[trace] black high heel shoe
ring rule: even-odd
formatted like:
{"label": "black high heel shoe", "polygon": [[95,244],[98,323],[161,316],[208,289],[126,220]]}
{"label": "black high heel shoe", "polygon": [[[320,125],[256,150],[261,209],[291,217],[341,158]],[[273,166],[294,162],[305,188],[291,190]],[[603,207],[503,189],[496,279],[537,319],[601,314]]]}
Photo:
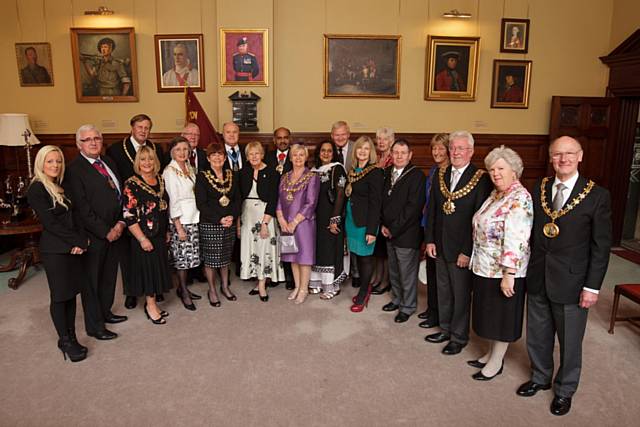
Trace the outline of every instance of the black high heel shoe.
{"label": "black high heel shoe", "polygon": [[160,312],[161,317],[168,317],[169,315],[170,314],[166,311],[163,310],[161,311]]}
{"label": "black high heel shoe", "polygon": [[162,315],[161,313],[160,318],[156,319],[153,319],[150,315],[147,309],[147,305],[145,303],[144,310],[146,316],[152,323],[157,325],[162,324],[166,324],[166,320]]}
{"label": "black high heel shoe", "polygon": [[483,381],[489,381],[501,374],[502,374],[504,365],[504,363],[496,374],[490,377],[486,376],[480,371],[479,371],[471,376],[474,380]]}
{"label": "black high heel shoe", "polygon": [[209,291],[208,294],[209,304],[213,307],[219,307],[221,306],[221,302],[219,300],[215,302],[211,301],[211,294]]}
{"label": "black high heel shoe", "polygon": [[486,363],[481,362],[478,360],[470,360],[466,362],[469,366],[480,369],[484,368],[486,365]]}
{"label": "black high heel shoe", "polygon": [[229,301],[236,301],[237,299],[237,297],[229,290],[228,289],[229,294],[226,293],[221,284],[220,289],[220,291],[225,298]]}
{"label": "black high heel shoe", "polygon": [[58,347],[63,354],[64,359],[66,360],[68,355],[71,362],[76,362],[84,360],[87,356],[87,352],[82,350],[79,345],[77,345],[72,341],[68,335],[64,335],[59,339],[58,343]]}
{"label": "black high heel shoe", "polygon": [[196,310],[196,307],[193,301],[189,304],[186,303],[182,297],[183,295],[182,289],[181,288],[177,288],[176,293],[177,295],[180,299],[183,305],[187,310],[194,311]]}
{"label": "black high heel shoe", "polygon": [[265,295],[265,296],[260,295],[259,297],[262,302],[268,302],[269,300],[269,295]]}

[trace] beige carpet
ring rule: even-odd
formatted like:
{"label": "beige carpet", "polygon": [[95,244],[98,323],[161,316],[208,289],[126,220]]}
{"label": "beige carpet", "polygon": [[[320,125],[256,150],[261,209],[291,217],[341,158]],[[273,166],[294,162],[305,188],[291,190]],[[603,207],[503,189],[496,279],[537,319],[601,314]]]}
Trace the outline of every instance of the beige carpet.
{"label": "beige carpet", "polygon": [[[348,309],[353,291],[350,285],[342,295],[329,303],[313,297],[300,307],[286,300],[287,291],[281,287],[271,290],[268,304],[247,295],[250,285],[238,281],[232,286],[240,299],[236,302],[223,301],[222,308],[212,308],[202,299],[195,313],[184,310],[173,293],[163,307],[171,313],[166,326],[156,326],[147,321],[141,308],[131,311],[122,309],[122,296],[117,298],[115,313],[130,315],[129,321],[112,327],[121,335],[117,340],[101,342],[85,337],[82,320],[78,319],[79,340],[89,347],[89,358],[79,363],[65,362],[56,347],[56,336],[48,312],[48,293],[43,272],[34,275],[17,291],[0,289],[0,426],[259,426],[291,426],[558,425],[637,426],[640,410],[637,400],[640,390],[640,331],[628,325],[618,324],[615,335],[607,334],[613,284],[640,278],[640,267],[614,256],[601,299],[590,315],[585,345],[582,381],[569,416],[553,417],[548,410],[553,394],[545,391],[532,398],[516,397],[515,388],[528,379],[529,371],[524,339],[512,346],[507,355],[504,374],[485,384],[469,378],[476,371],[464,362],[480,356],[485,346],[476,336],[460,356],[441,356],[441,346],[423,342],[426,331],[417,327],[417,316],[400,326],[393,322],[393,315],[380,311],[389,295],[375,297],[366,312],[353,315]],[[620,313],[640,313],[640,308],[624,300]],[[425,288],[420,287],[420,309],[424,308]],[[203,292],[205,284],[197,284],[193,290]]]}

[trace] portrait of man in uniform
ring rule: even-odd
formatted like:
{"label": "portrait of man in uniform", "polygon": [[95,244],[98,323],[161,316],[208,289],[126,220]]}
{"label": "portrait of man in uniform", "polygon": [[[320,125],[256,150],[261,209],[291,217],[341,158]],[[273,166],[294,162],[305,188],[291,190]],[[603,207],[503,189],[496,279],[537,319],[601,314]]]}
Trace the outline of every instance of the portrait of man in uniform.
{"label": "portrait of man in uniform", "polygon": [[222,52],[221,71],[222,85],[251,85],[264,86],[268,85],[267,75],[268,71],[267,55],[268,53],[267,30],[229,30],[221,29],[221,52]]}
{"label": "portrait of man in uniform", "polygon": [[90,29],[72,28],[72,54],[74,66],[76,89],[76,95],[78,102],[122,102],[138,100],[137,79],[137,71],[133,28],[105,29]]}
{"label": "portrait of man in uniform", "polygon": [[15,45],[20,81],[21,86],[53,86],[51,51],[49,43],[16,43]]}
{"label": "portrait of man in uniform", "polygon": [[204,91],[204,64],[203,57],[202,34],[194,34],[192,35],[155,35],[156,67],[158,88],[159,92],[182,92],[186,85],[194,91]]}

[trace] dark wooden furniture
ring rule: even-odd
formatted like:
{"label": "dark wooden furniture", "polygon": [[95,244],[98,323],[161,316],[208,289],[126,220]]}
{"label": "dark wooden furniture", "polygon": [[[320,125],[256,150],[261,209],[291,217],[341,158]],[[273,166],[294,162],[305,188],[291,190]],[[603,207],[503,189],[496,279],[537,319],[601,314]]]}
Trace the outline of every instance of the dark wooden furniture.
{"label": "dark wooden furniture", "polygon": [[4,266],[0,266],[0,272],[4,272],[11,271],[17,268],[19,271],[17,277],[8,279],[8,286],[12,289],[16,290],[25,277],[28,266],[40,264],[40,256],[35,235],[42,231],[42,225],[35,219],[30,217],[19,222],[3,224],[0,224],[0,236],[13,236],[26,235],[27,237],[23,248],[19,249],[14,249],[11,254],[11,258],[8,264]]}
{"label": "dark wooden furniture", "polygon": [[617,313],[620,296],[622,295],[628,298],[638,304],[640,304],[640,284],[620,284],[615,286],[614,291],[614,299],[610,323],[609,333],[614,334],[614,326],[616,321],[627,321],[635,326],[640,327],[640,323],[635,323],[640,320],[640,316],[628,317],[617,317]]}

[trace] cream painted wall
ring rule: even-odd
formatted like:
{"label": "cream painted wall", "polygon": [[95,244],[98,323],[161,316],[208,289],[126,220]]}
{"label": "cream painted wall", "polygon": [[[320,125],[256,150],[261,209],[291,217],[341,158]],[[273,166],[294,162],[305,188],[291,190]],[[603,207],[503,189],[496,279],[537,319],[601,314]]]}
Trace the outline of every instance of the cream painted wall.
{"label": "cream painted wall", "polygon": [[[550,100],[552,95],[603,96],[606,86],[607,70],[597,57],[608,54],[615,39],[624,39],[640,7],[632,0],[247,0],[109,0],[106,4],[118,13],[111,17],[84,17],[83,10],[95,8],[100,3],[93,0],[0,0],[0,55],[10,59],[0,70],[0,112],[28,112],[39,133],[73,132],[81,122],[94,122],[106,132],[127,131],[129,117],[143,111],[153,117],[156,131],[167,132],[179,130],[184,115],[182,93],[156,93],[153,34],[204,33],[206,92],[196,94],[217,128],[231,117],[229,95],[243,87],[219,87],[219,28],[267,28],[270,32],[270,86],[249,88],[262,97],[259,107],[260,129],[265,133],[282,124],[296,131],[326,131],[334,120],[347,119],[355,131],[371,131],[382,125],[390,125],[402,132],[431,132],[461,128],[483,133],[514,133],[535,134],[548,132]],[[138,54],[140,103],[99,104],[76,103],[74,93],[69,31],[72,26],[83,27],[135,26]],[[398,34],[402,36],[400,99],[323,99],[323,33],[352,34]],[[425,48],[427,34],[479,36],[481,48],[476,102],[439,102],[423,100]],[[531,102],[528,110],[489,109],[492,66],[494,58],[509,59],[529,59],[533,61]],[[43,88],[20,88],[14,58],[14,42],[47,41],[52,45],[55,86]],[[527,55],[499,53],[499,27],[502,16],[531,19],[530,49]],[[467,22],[444,20],[439,15],[453,7],[473,13],[474,18]]]}
{"label": "cream painted wall", "polygon": [[610,49],[612,50],[637,30],[640,29],[640,1],[636,0],[613,0],[613,15],[611,29],[611,36]]}

